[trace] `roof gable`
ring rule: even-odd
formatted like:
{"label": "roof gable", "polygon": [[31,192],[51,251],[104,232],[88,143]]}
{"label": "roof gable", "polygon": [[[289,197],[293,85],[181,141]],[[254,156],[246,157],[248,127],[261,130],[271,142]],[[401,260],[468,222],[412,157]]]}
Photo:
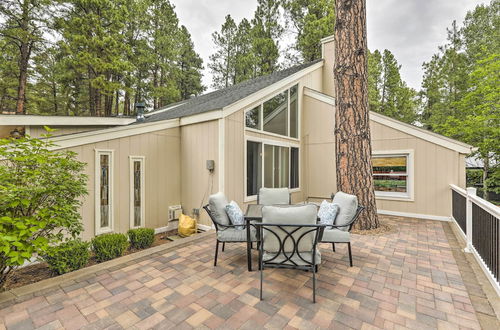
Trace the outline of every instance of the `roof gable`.
{"label": "roof gable", "polygon": [[[422,139],[455,151],[464,154],[468,154],[474,151],[474,147],[468,144],[459,141],[430,131],[410,124],[405,123],[400,121],[372,111],[370,111],[369,114],[370,120],[402,132]],[[335,98],[310,88],[304,88],[304,95],[309,96],[325,103],[335,106]]]}

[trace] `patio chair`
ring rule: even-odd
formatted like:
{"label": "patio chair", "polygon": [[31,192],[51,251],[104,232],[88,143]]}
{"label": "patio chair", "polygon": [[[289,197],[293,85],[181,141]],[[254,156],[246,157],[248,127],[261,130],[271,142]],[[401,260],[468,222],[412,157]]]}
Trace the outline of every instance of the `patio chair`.
{"label": "patio chair", "polygon": [[315,291],[316,287],[316,277],[317,267],[321,262],[321,254],[317,248],[317,244],[323,232],[324,226],[316,224],[317,214],[317,208],[313,205],[301,205],[299,206],[286,207],[272,206],[264,206],[262,210],[262,222],[255,225],[262,240],[259,246],[260,282],[260,298],[262,301],[263,281],[263,277],[264,269],[271,268],[297,269],[311,271],[313,279],[313,302],[316,301]]}
{"label": "patio chair", "polygon": [[[209,196],[209,204],[203,206],[213,223],[216,230],[216,245],[214,261],[214,266],[217,266],[217,260],[219,247],[219,243],[222,243],[222,250],[224,253],[225,243],[242,243],[247,242],[246,229],[245,225],[232,225],[227,215],[225,207],[228,203],[225,195],[221,191],[219,193]],[[252,227],[250,230],[251,242],[257,241],[256,232],[256,228]]]}
{"label": "patio chair", "polygon": [[332,227],[327,226],[324,231],[321,240],[322,243],[332,243],[332,249],[335,253],[335,243],[346,243],[348,247],[349,261],[351,267],[353,266],[350,236],[350,232],[355,222],[358,218],[360,214],[364,209],[364,207],[358,204],[357,198],[356,196],[347,194],[339,191],[336,195],[332,194],[332,203],[339,204],[339,212]]}
{"label": "patio chair", "polygon": [[291,204],[291,194],[288,188],[260,188],[257,198],[257,204],[266,205],[276,205]]}

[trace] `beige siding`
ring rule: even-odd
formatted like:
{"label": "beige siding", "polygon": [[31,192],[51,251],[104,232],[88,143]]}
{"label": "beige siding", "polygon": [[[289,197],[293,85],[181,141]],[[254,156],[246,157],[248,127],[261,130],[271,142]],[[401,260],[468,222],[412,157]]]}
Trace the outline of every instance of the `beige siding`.
{"label": "beige siding", "polygon": [[[217,120],[212,121],[189,125],[181,127],[181,156],[180,158],[182,166],[181,171],[181,199],[184,213],[191,215],[194,208],[200,208],[200,216],[200,223],[206,225],[212,225],[205,211],[201,209],[202,206],[207,203],[208,195],[219,191],[219,167],[218,136],[219,125]],[[215,160],[215,170],[212,175],[206,168],[206,160]]]}
{"label": "beige siding", "polygon": [[306,95],[303,102],[305,115],[303,122],[303,134],[305,146],[305,160],[307,187],[307,193],[306,197],[327,197],[336,191],[335,152],[335,141],[333,132],[334,126],[334,110],[333,106],[315,99]]}
{"label": "beige siding", "polygon": [[180,128],[173,128],[164,130],[75,147],[70,149],[78,154],[78,159],[87,163],[85,172],[88,176],[88,195],[85,199],[81,210],[84,226],[83,238],[88,239],[94,236],[95,226],[94,218],[95,210],[94,192],[95,188],[95,149],[105,149],[114,151],[113,173],[114,177],[113,194],[114,232],[125,232],[130,228],[129,207],[130,179],[129,156],[145,156],[145,226],[151,228],[165,227],[168,223],[168,206],[180,204]]}
{"label": "beige siding", "polygon": [[[414,154],[414,191],[413,200],[392,200],[377,198],[377,206],[380,210],[449,217],[451,210],[451,196],[449,184],[454,184],[461,187],[465,187],[465,155],[413,136],[387,126],[371,121],[372,149],[376,151],[412,150]],[[304,114],[303,124],[306,158],[307,196],[327,197],[336,190],[335,167],[334,110],[332,106],[310,97],[304,96]]]}
{"label": "beige siding", "polygon": [[[17,128],[17,126],[1,125],[0,126],[0,139],[3,138],[9,138],[10,136],[10,132]],[[21,127],[20,127],[21,129],[23,128]]]}
{"label": "beige siding", "polygon": [[321,91],[326,94],[331,96],[335,96],[335,92],[333,71],[335,54],[334,55],[335,50],[333,38],[332,40],[323,44],[323,52],[324,64],[322,72],[322,89],[318,89],[316,90]]}
{"label": "beige siding", "polygon": [[[78,133],[98,130],[108,128],[108,126],[51,126],[51,128],[56,130],[50,133],[53,136],[59,136]],[[47,134],[43,126],[29,126],[29,130],[28,128],[27,132],[32,137],[40,138],[43,134]]]}
{"label": "beige siding", "polygon": [[465,183],[465,156],[454,151],[375,122],[371,121],[372,145],[373,150],[385,151],[396,150],[414,150],[414,201],[404,201],[377,199],[377,207],[382,210],[442,216],[449,216],[451,211],[451,196],[449,184],[453,184],[464,187]]}

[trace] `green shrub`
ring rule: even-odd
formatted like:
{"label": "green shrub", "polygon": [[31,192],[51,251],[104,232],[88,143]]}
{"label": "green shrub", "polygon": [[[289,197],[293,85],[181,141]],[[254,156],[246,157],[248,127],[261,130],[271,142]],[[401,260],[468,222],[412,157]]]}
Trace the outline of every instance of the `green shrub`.
{"label": "green shrub", "polygon": [[153,244],[154,240],[154,229],[148,228],[140,228],[136,229],[132,229],[128,231],[128,236],[132,247],[138,249],[142,249],[150,247]]}
{"label": "green shrub", "polygon": [[77,160],[75,152],[51,150],[54,145],[50,140],[31,138],[27,136],[19,139],[0,139],[0,292],[4,285],[9,273],[36,255],[45,255],[50,247],[59,244],[64,241],[64,237],[76,238],[83,229],[79,209],[82,204],[82,198],[87,192],[87,176],[83,174],[86,164]]}
{"label": "green shrub", "polygon": [[125,251],[129,245],[126,235],[118,233],[112,233],[108,234],[104,234],[96,237],[92,239],[92,248],[95,254],[95,257],[98,262],[106,261],[122,256]]}
{"label": "green shrub", "polygon": [[69,272],[82,268],[86,266],[90,257],[90,250],[89,252],[90,243],[79,240],[71,240],[57,246],[49,247],[43,258],[48,264],[51,269],[59,274],[63,274]]}

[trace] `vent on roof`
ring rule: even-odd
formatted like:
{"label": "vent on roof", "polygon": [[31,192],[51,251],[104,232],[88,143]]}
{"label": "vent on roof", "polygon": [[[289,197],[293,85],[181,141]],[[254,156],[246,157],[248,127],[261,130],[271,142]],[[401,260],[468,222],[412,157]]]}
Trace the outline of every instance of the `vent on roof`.
{"label": "vent on roof", "polygon": [[135,106],[137,110],[137,116],[136,118],[138,122],[141,122],[145,121],[144,113],[145,103],[143,102],[138,102],[140,103],[136,103]]}

